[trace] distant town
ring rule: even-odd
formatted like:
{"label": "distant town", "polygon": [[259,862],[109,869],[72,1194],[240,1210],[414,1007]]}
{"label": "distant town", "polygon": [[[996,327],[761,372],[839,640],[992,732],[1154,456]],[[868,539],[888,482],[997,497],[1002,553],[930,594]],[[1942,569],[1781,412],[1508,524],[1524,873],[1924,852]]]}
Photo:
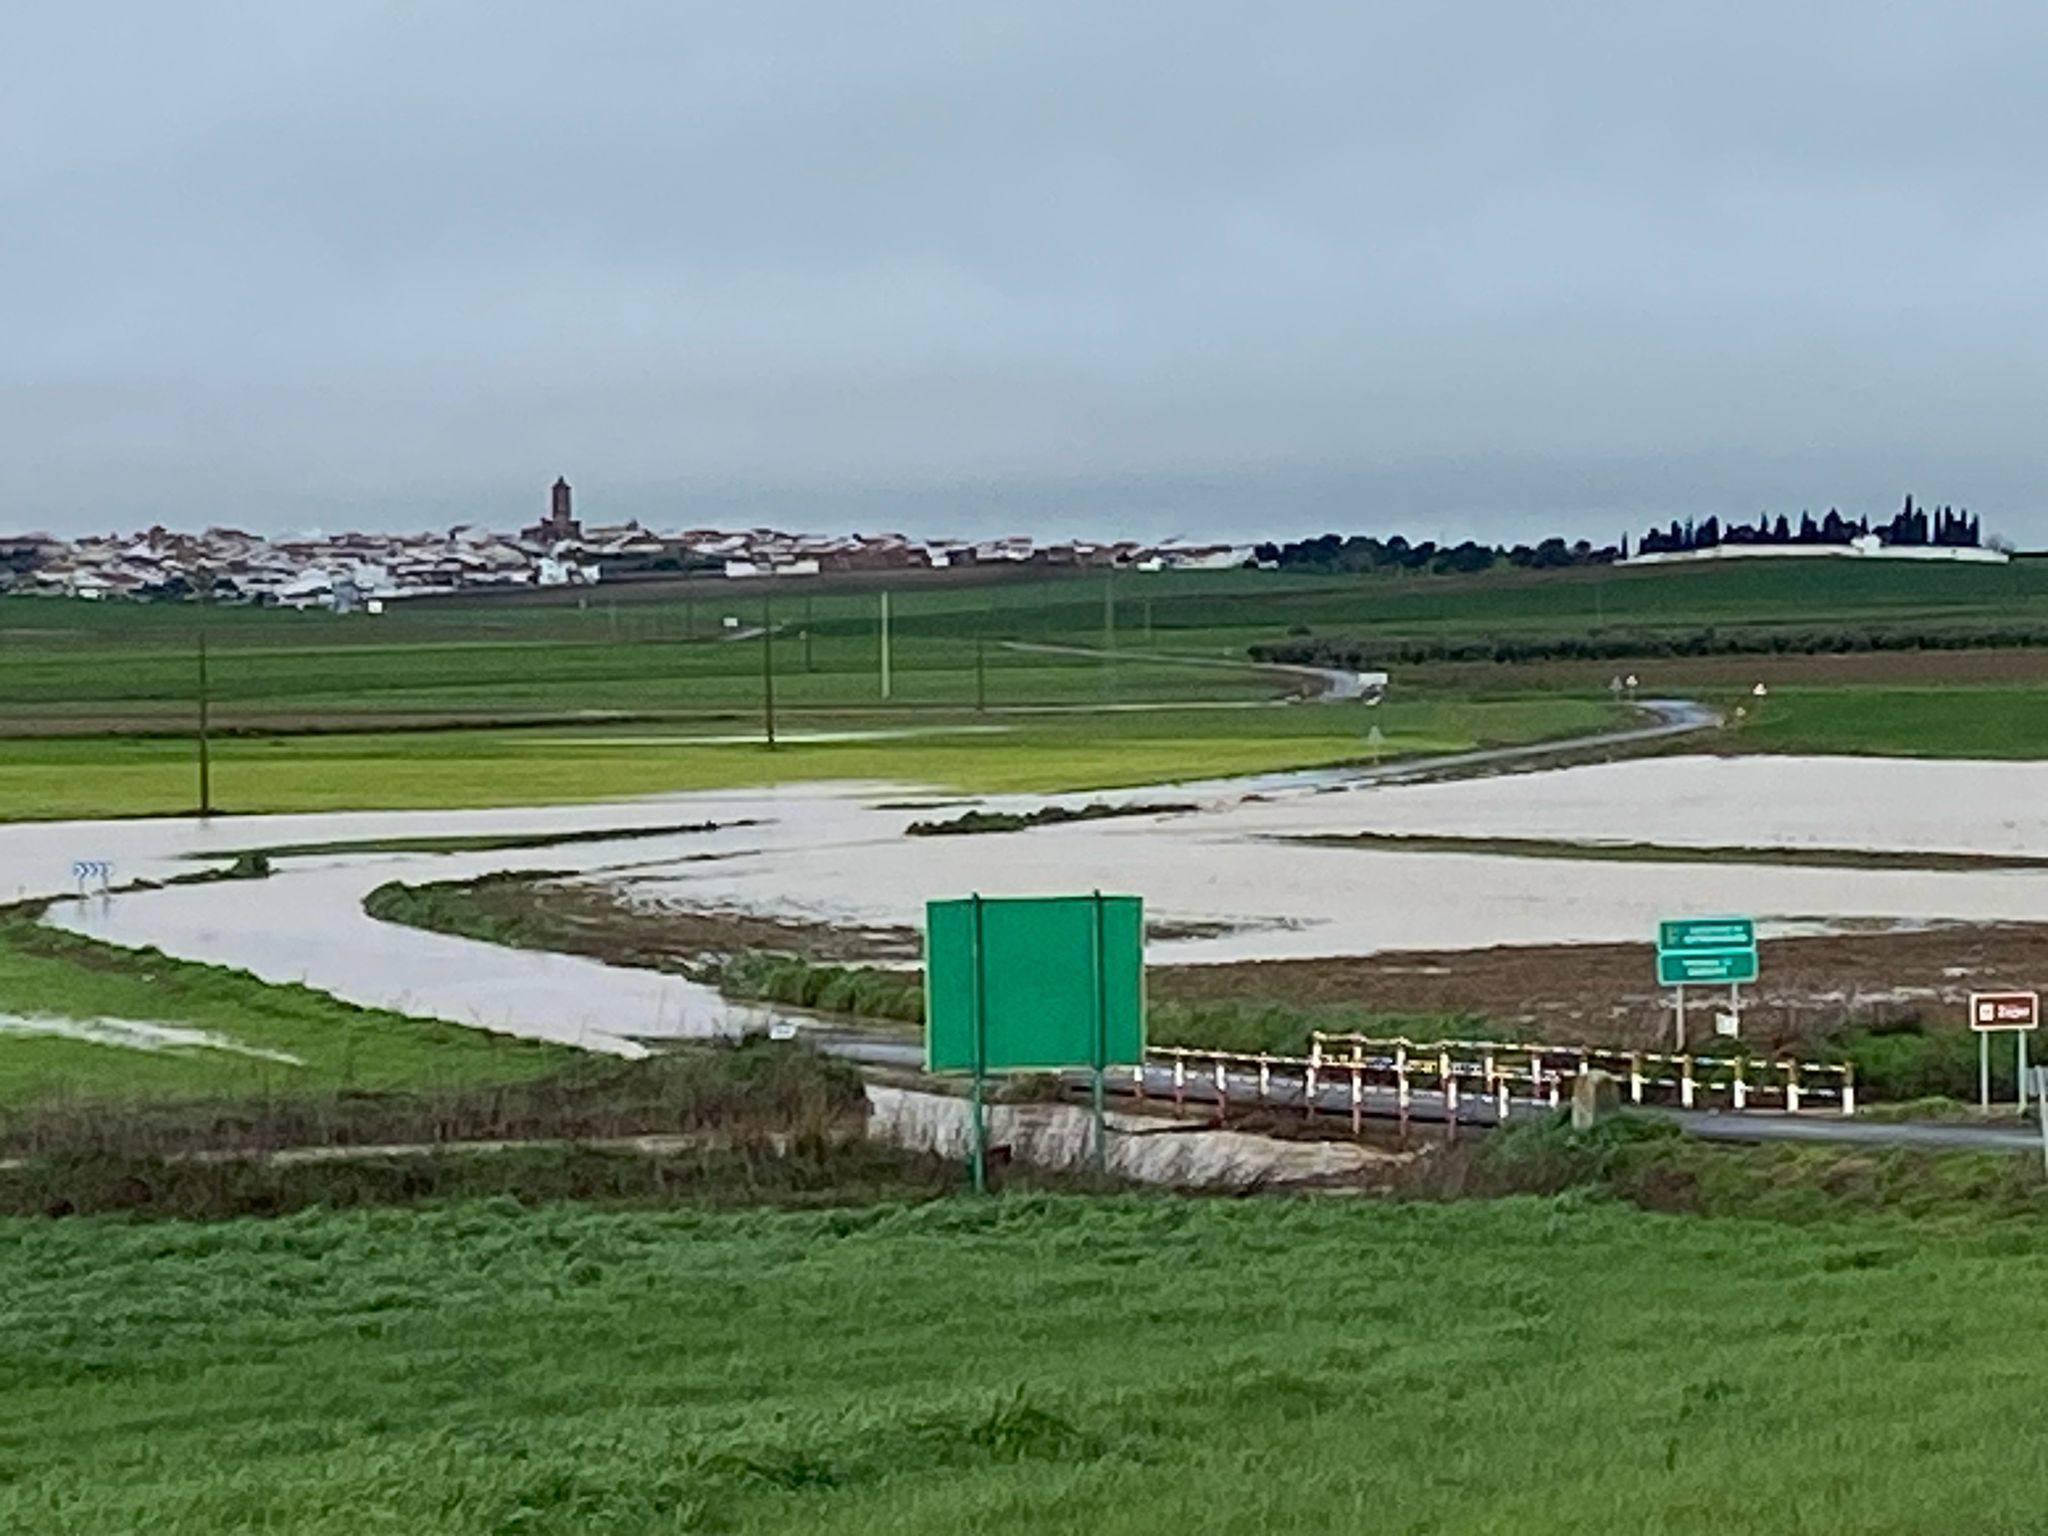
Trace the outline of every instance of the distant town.
{"label": "distant town", "polygon": [[657,531],[635,522],[587,526],[575,515],[572,489],[564,478],[551,487],[545,517],[511,535],[475,525],[419,534],[357,533],[270,537],[218,526],[193,535],[155,527],[139,533],[64,539],[45,534],[0,535],[0,591],[93,599],[186,600],[204,591],[213,601],[374,612],[393,600],[512,589],[581,586],[666,575],[701,574],[735,579],[978,567],[1228,568],[1249,562],[1250,545],[1074,541],[1039,543],[1023,535],[986,540],[914,539],[897,533],[813,535],[766,529]]}
{"label": "distant town", "polygon": [[1917,508],[1910,496],[1892,519],[1761,517],[1752,525],[1708,519],[1648,530],[1632,553],[1627,537],[1609,546],[1555,536],[1510,546],[1331,533],[1286,543],[1036,541],[1025,535],[976,540],[910,537],[896,533],[817,535],[771,529],[658,531],[634,522],[585,526],[575,513],[572,486],[560,478],[549,490],[546,515],[512,535],[470,523],[430,534],[343,533],[271,537],[218,526],[193,535],[155,527],[139,533],[64,539],[45,534],[0,535],[0,592],[96,599],[185,600],[373,612],[401,599],[625,582],[688,575],[742,579],[981,568],[1261,569],[1332,574],[1389,569],[1444,575],[1508,568],[1534,571],[1778,556],[2005,562],[2008,552],[1983,540],[1978,519],[1952,508]]}

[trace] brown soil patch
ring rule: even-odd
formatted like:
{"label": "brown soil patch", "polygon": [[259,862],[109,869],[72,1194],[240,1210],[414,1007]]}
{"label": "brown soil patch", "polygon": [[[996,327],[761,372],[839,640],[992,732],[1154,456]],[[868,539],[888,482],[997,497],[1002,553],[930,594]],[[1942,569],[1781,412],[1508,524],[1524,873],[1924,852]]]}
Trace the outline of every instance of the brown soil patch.
{"label": "brown soil patch", "polygon": [[[674,971],[686,970],[708,959],[759,950],[790,954],[819,962],[859,964],[919,963],[923,955],[922,933],[914,927],[884,924],[853,926],[719,908],[674,908],[635,904],[631,897],[631,882],[599,883],[585,879],[516,873],[482,879],[468,887],[467,897],[475,909],[509,927],[515,926],[548,948],[587,955],[610,963]],[[1148,924],[1148,935],[1156,941],[1213,937],[1234,931],[1226,924],[1187,922]]]}
{"label": "brown soil patch", "polygon": [[[1147,992],[1154,1001],[1194,1003],[1233,1001],[1412,1015],[1472,1015],[1483,1027],[1524,1038],[1660,1049],[1672,1042],[1673,992],[1656,986],[1649,943],[1387,952],[1371,956],[1150,966]],[[2035,989],[2048,979],[2048,924],[1944,925],[1897,930],[1874,924],[1858,931],[1762,941],[1759,982],[1742,988],[1743,1039],[1753,1050],[1808,1048],[1841,1028],[1915,1019],[1962,1029],[1967,995],[1974,990]],[[487,879],[470,887],[475,906],[527,934],[526,941],[619,964],[675,971],[746,950],[776,950],[823,962],[915,964],[921,957],[921,936],[913,927],[855,927],[727,910],[641,908],[631,904],[628,891],[579,879],[518,875]],[[1688,989],[1692,1042],[1711,1038],[1713,1014],[1727,1005],[1725,988]]]}
{"label": "brown soil patch", "polygon": [[[1653,950],[1647,943],[1384,953],[1372,956],[1153,967],[1148,974],[1148,994],[1160,1001],[1203,1002],[1234,1000],[1348,1007],[1387,1013],[1440,1014],[1470,1013],[1539,1039],[1661,1048],[1673,1038],[1672,992],[1655,986]],[[1913,1017],[1961,1028],[1970,990],[2034,989],[2048,974],[2048,924],[1937,927],[1765,940],[1760,946],[1761,982],[1743,987],[1743,1038],[1755,1049],[1808,1044],[1845,1025],[1891,1022]],[[1726,989],[1688,988],[1689,1015],[1695,1037],[1711,1031],[1712,1013],[1726,1005]]]}
{"label": "brown soil patch", "polygon": [[855,928],[828,923],[710,908],[671,909],[636,905],[630,899],[630,885],[604,885],[577,879],[517,875],[477,881],[468,892],[475,906],[490,916],[542,936],[547,947],[587,955],[609,963],[673,971],[686,970],[712,958],[759,950],[783,952],[836,963],[914,960],[922,956],[921,934],[915,929],[885,925]]}

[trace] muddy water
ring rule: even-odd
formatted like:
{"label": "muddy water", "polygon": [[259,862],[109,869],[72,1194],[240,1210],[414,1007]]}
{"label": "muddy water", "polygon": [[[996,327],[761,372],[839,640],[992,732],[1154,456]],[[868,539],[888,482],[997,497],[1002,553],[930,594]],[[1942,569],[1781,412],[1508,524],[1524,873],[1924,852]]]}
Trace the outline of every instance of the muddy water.
{"label": "muddy water", "polygon": [[112,859],[117,883],[187,874],[200,867],[182,855],[274,844],[417,836],[560,832],[703,821],[730,823],[721,831],[476,854],[341,854],[282,859],[270,879],[179,886],[60,901],[50,909],[49,922],[108,941],[244,969],[267,981],[305,984],[352,1002],[624,1054],[640,1054],[647,1040],[728,1033],[770,1022],[766,1011],[731,1007],[713,990],[681,978],[612,968],[577,957],[516,950],[375,921],[361,911],[367,893],[387,881],[459,880],[506,869],[586,870],[646,862],[689,868],[685,861],[788,845],[791,839],[846,837],[866,822],[862,793],[706,795],[653,804],[439,813],[401,813],[44,825],[0,828],[0,871],[25,894],[60,891],[70,884],[73,857]]}
{"label": "muddy water", "polygon": [[992,836],[904,839],[901,828],[918,813],[876,808],[907,793],[899,787],[831,786],[684,796],[620,806],[0,826],[0,894],[60,894],[72,886],[72,859],[112,859],[117,883],[190,871],[183,854],[269,844],[434,834],[531,833],[647,826],[651,821],[757,823],[710,832],[478,854],[348,854],[287,860],[270,880],[176,887],[58,904],[50,920],[127,945],[146,945],[422,1015],[630,1053],[642,1039],[723,1031],[759,1020],[683,980],[562,956],[516,951],[379,923],[361,913],[361,898],[383,881],[462,879],[505,869],[561,871],[629,885],[636,902],[723,906],[829,921],[917,923],[926,897],[1110,889],[1142,893],[1156,920],[1233,926],[1233,931],[1158,945],[1160,959],[1196,961],[1580,942],[1645,942],[1657,917],[1722,911],[1756,914],[1769,934],[1837,922],[2048,921],[2048,872],[1845,871],[1709,864],[1652,866],[1305,846],[1285,839],[1309,832],[1402,831],[1680,843],[2048,854],[2048,765],[1700,757],[1664,759],[1443,784],[1374,786],[1329,775],[1173,792],[1204,807],[1193,815],[1121,819]]}
{"label": "muddy water", "polygon": [[301,1065],[300,1058],[285,1052],[256,1047],[213,1032],[187,1027],[111,1018],[80,1019],[0,1014],[0,1039],[10,1035],[57,1037],[117,1048],[147,1051],[178,1049],[212,1049],[289,1065]]}
{"label": "muddy water", "polygon": [[1709,863],[1648,866],[1308,845],[1290,840],[1312,832],[1409,831],[1668,843],[2037,854],[2048,852],[2048,765],[1698,758],[1656,760],[1471,781],[1213,799],[1201,814],[1075,824],[994,837],[870,840],[846,858],[789,857],[772,849],[633,883],[635,902],[789,910],[829,922],[914,922],[922,900],[974,890],[999,895],[1114,888],[1144,894],[1152,917],[1171,923],[1241,925],[1235,931],[1159,946],[1160,957],[1195,962],[1540,944],[1646,941],[1661,916],[1730,912],[1757,915],[1768,933],[1817,932],[1837,922],[2048,921],[2048,871],[1837,870]]}

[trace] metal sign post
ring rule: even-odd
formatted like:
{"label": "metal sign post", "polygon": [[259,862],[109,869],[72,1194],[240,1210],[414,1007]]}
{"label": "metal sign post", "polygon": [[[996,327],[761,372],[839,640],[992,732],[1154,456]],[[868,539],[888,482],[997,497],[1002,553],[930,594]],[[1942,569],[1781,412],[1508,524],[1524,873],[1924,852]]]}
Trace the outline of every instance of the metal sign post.
{"label": "metal sign post", "polygon": [[2041,1130],[2044,1162],[2044,1171],[2048,1171],[2048,1067],[2035,1067],[2034,1072],[2034,1089]]}
{"label": "metal sign post", "polygon": [[1676,988],[1675,1049],[1682,1054],[1687,1044],[1686,985],[1728,984],[1730,991],[1729,1015],[1739,1033],[1741,983],[1756,980],[1760,972],[1754,921],[1747,918],[1668,919],[1659,923],[1657,943],[1657,971],[1659,984]]}
{"label": "metal sign post", "polygon": [[986,1188],[986,1082],[991,1073],[1087,1069],[1094,1126],[1092,1161],[1099,1172],[1107,1166],[1106,1076],[1109,1067],[1144,1063],[1143,912],[1139,898],[1098,893],[1085,896],[1036,898],[973,897],[928,902],[926,928],[926,1070],[970,1073],[973,1168],[976,1190]]}
{"label": "metal sign post", "polygon": [[1104,899],[1100,889],[1093,892],[1092,965],[1094,980],[1094,1015],[1091,1036],[1091,1102],[1093,1121],[1092,1162],[1097,1179],[1105,1178],[1107,1170],[1107,1129],[1105,1107],[1105,1074],[1108,1051],[1106,977],[1104,930]]}
{"label": "metal sign post", "polygon": [[1978,1033],[1980,1045],[1980,1109],[1988,1114],[1991,1104],[1990,1034],[2011,1031],[2016,1036],[2017,1098],[2019,1107],[2024,1110],[2027,1100],[2027,1060],[2026,1035],[2040,1027],[2040,998],[2037,992],[2002,992],[1998,993],[1971,993],[1969,1001],[1969,1026]]}
{"label": "metal sign post", "polygon": [[985,1084],[987,1064],[986,1017],[986,976],[982,897],[977,893],[972,897],[973,989],[973,1032],[970,1101],[971,1172],[973,1188],[977,1195],[986,1194],[986,1149]]}

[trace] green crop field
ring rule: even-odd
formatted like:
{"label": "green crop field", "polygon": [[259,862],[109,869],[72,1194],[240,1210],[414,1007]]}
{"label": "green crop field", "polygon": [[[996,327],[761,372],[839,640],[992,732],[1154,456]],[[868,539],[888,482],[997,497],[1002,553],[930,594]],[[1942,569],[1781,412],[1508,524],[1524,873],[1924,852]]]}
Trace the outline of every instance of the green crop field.
{"label": "green crop field", "polygon": [[805,1212],[624,1211],[488,1202],[203,1225],[82,1220],[5,1223],[0,1258],[8,1322],[0,1348],[0,1529],[79,1536],[225,1536],[262,1531],[308,1536],[652,1536],[686,1532],[1453,1532],[1507,1536],[2002,1533],[2036,1530],[2048,1455],[2037,1369],[2023,1343],[2048,1326],[2048,1244],[2031,1225],[1947,1234],[1861,1217],[1800,1226],[1655,1215],[1578,1198],[1449,1204],[1037,1196]]}
{"label": "green crop field", "polygon": [[[403,603],[378,616],[0,598],[0,817],[168,812],[191,807],[200,625],[205,624],[221,806],[236,810],[485,804],[645,794],[786,780],[856,777],[974,790],[1081,788],[1339,762],[1358,756],[1366,719],[1358,708],[1262,709],[1300,682],[1248,664],[1251,645],[1326,642],[1402,657],[1381,726],[1405,753],[1574,733],[1606,718],[1609,663],[1573,645],[1671,645],[1685,654],[1645,658],[1645,688],[1724,685],[1751,663],[1708,650],[1716,636],[1864,648],[1841,662],[1855,686],[1836,686],[1827,656],[1803,657],[1794,679],[1808,694],[1773,709],[1741,739],[1761,749],[2037,755],[2042,747],[2018,717],[2048,718],[2048,689],[2021,641],[2048,626],[2048,560],[2000,567],[1910,566],[1840,561],[1438,577],[1384,573],[1331,577],[1256,572],[1071,574],[974,581],[906,576],[893,588],[890,690],[882,692],[878,589],[845,581],[755,586],[712,578],[597,589],[586,595]],[[2008,648],[1942,667],[1939,650],[1902,652],[1929,688],[1954,670],[2004,689],[1902,711],[1875,697],[1867,642],[1936,646],[1995,630]],[[769,666],[785,748],[771,757],[748,743],[764,714]],[[1762,656],[1753,670],[1783,678],[1785,658]],[[866,741],[805,740],[850,731]],[[438,739],[411,730],[462,728]]]}
{"label": "green crop field", "polygon": [[270,1098],[347,1089],[448,1086],[528,1077],[561,1067],[578,1053],[461,1026],[351,1006],[310,988],[266,984],[244,973],[106,945],[38,925],[25,915],[0,917],[0,1017],[64,1020],[73,1025],[108,1020],[204,1031],[209,1041],[142,1048],[44,1031],[17,1033],[0,1023],[0,1107],[68,1100],[98,1103],[199,1096]]}
{"label": "green crop field", "polygon": [[2048,689],[1981,687],[1870,688],[1852,689],[1779,689],[1766,700],[1734,738],[1745,749],[1813,753],[1848,753],[1898,756],[2033,759],[2048,757]]}
{"label": "green crop field", "polygon": [[[1621,717],[1606,700],[1551,698],[1388,702],[1377,710],[1313,705],[911,720],[867,714],[784,719],[779,748],[764,748],[759,718],[658,726],[269,735],[226,738],[213,744],[213,795],[216,809],[238,812],[547,803],[614,799],[777,782],[847,779],[973,791],[1053,791],[1184,780],[1259,771],[1521,742],[1595,730]],[[44,736],[0,740],[0,818],[168,814],[196,805],[195,748],[173,737]],[[1372,723],[1382,727],[1383,743],[1369,747],[1365,733]]]}
{"label": "green crop field", "polygon": [[[2048,625],[2048,561],[2024,560],[2002,568],[1813,562],[1433,577],[1386,574],[1322,577],[1240,572],[1067,576],[966,583],[907,577],[893,591],[893,708],[963,704],[977,697],[977,642],[985,695],[995,705],[1261,697],[1274,685],[1247,673],[1146,664],[1139,653],[1242,663],[1248,645],[1300,630],[1393,641],[1834,625],[1939,631],[1975,625]],[[402,604],[380,617],[211,609],[212,692],[223,717],[509,716],[595,710],[685,714],[754,706],[760,690],[761,642],[741,636],[765,620],[775,625],[778,686],[789,708],[879,705],[879,597],[872,587],[781,582],[772,589],[713,579],[605,590],[576,601],[483,600]],[[197,608],[0,598],[0,705],[13,725],[173,722],[190,713],[196,674]],[[1132,653],[1112,667],[1088,657],[1015,650],[1007,643],[1103,647]]]}

